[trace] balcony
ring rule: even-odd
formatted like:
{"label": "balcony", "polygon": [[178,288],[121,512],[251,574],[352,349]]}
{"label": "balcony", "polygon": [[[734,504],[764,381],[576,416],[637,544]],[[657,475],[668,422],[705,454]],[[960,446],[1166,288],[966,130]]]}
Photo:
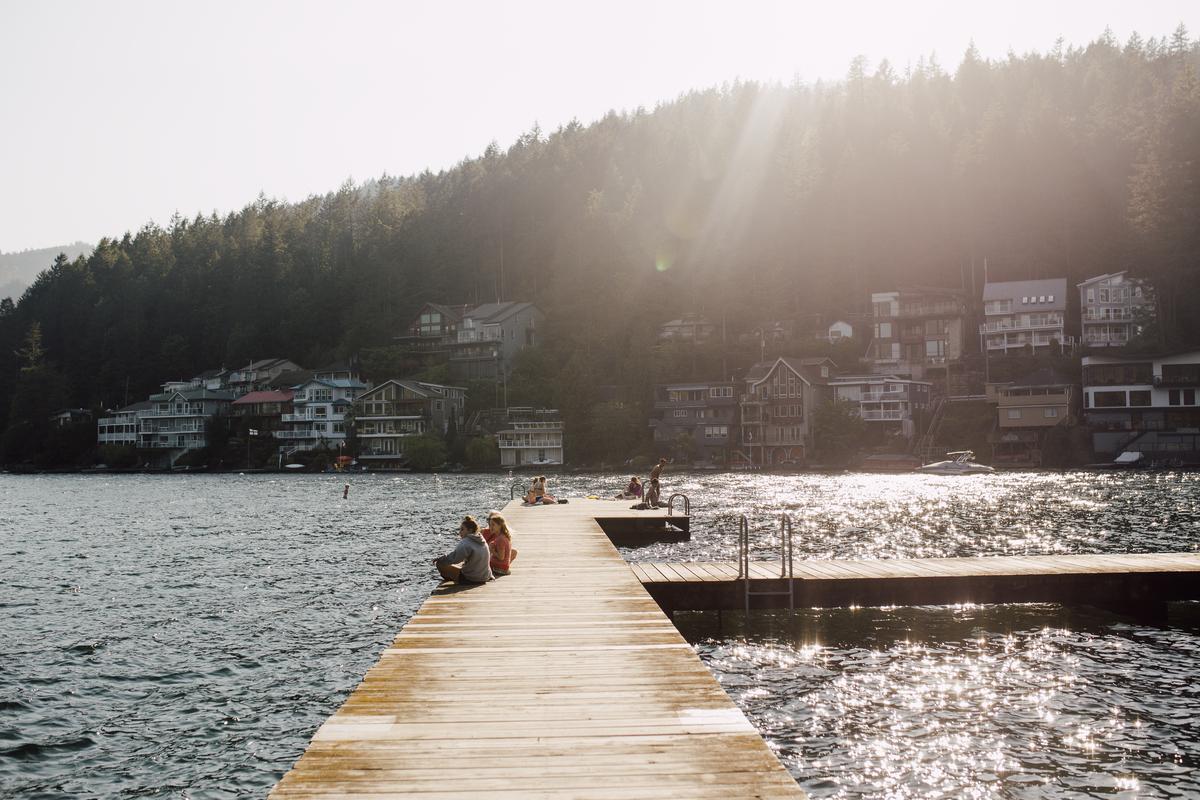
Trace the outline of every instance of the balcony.
{"label": "balcony", "polygon": [[907,418],[905,412],[901,410],[884,410],[880,411],[860,411],[863,420],[868,421],[902,421]]}
{"label": "balcony", "polygon": [[1128,343],[1130,337],[1126,334],[1113,334],[1089,333],[1085,331],[1083,338],[1084,344],[1088,346],[1122,346]]}
{"label": "balcony", "polygon": [[907,401],[910,399],[908,390],[890,390],[892,391],[869,392],[863,392],[860,397],[860,403],[896,402]]}
{"label": "balcony", "polygon": [[962,305],[957,302],[935,302],[931,303],[904,303],[899,306],[898,318],[912,318],[937,316],[954,317],[962,315],[963,311]]}
{"label": "balcony", "polygon": [[1200,375],[1196,374],[1187,375],[1153,376],[1153,384],[1155,387],[1168,388],[1183,388],[1200,387]]}
{"label": "balcony", "polygon": [[546,421],[544,422],[520,422],[510,423],[508,430],[515,431],[561,431],[563,428],[563,423],[559,421]]}
{"label": "balcony", "polygon": [[1055,315],[1040,317],[1032,317],[1026,320],[999,320],[991,322],[985,322],[979,326],[979,334],[995,333],[1013,331],[1029,331],[1049,329],[1061,329],[1063,325],[1063,317]]}
{"label": "balcony", "polygon": [[1108,321],[1121,322],[1133,321],[1134,315],[1131,310],[1122,308],[1109,308],[1105,309],[1095,308],[1086,308],[1083,317],[1083,322],[1104,322]]}
{"label": "balcony", "polygon": [[514,439],[502,437],[498,439],[498,446],[502,449],[531,448],[561,448],[564,442],[559,438]]}

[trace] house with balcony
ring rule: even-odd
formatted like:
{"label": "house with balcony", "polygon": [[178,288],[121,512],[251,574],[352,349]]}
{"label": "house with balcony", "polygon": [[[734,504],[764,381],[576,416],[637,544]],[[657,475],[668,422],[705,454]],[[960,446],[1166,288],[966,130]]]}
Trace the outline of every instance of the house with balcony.
{"label": "house with balcony", "polygon": [[538,344],[540,328],[544,325],[545,314],[533,304],[526,302],[501,302],[478,305],[446,305],[427,303],[399,337],[395,338],[412,364],[448,364],[451,378],[456,381],[479,380],[504,381],[510,373],[514,356],[524,348]]}
{"label": "house with balcony", "polygon": [[1076,390],[1070,381],[1050,369],[1042,369],[1017,381],[989,384],[987,388],[988,399],[996,404],[997,417],[994,430],[989,438],[993,449],[993,463],[1014,466],[1041,467],[1048,432],[1057,427],[1071,424],[1073,417],[1073,406]]}
{"label": "house with balcony", "polygon": [[985,283],[983,296],[984,306],[984,320],[979,329],[981,348],[988,355],[1003,355],[1013,352],[1062,352],[1064,347],[1074,343],[1065,333],[1067,303],[1065,278],[1040,280],[993,282]]}
{"label": "house with balcony", "polygon": [[280,428],[275,434],[280,443],[280,453],[285,456],[293,452],[320,449],[341,450],[346,444],[349,412],[354,400],[367,389],[367,385],[358,380],[347,378],[313,378],[293,388],[292,411],[281,413]]}
{"label": "house with balcony", "polygon": [[1189,462],[1200,460],[1200,402],[1200,350],[1153,356],[1088,355],[1083,357],[1083,415],[1093,433],[1093,449],[1100,454],[1115,454],[1127,450],[1169,459],[1181,458]]}
{"label": "house with balcony", "polygon": [[1078,284],[1081,314],[1081,344],[1090,348],[1122,347],[1141,332],[1141,325],[1154,318],[1155,306],[1150,284],[1130,277],[1124,271],[1092,277]]}
{"label": "house with balcony", "polygon": [[390,379],[359,395],[354,403],[355,432],[358,449],[357,457],[360,464],[377,469],[394,469],[404,467],[407,461],[406,447],[413,438],[426,434],[445,436],[453,426],[455,430],[462,430],[466,392],[464,388],[416,381]]}
{"label": "house with balcony", "polygon": [[299,371],[300,367],[290,360],[279,358],[271,358],[254,361],[242,368],[230,370],[225,380],[225,388],[240,397],[253,391],[267,389],[274,379],[285,373]]}
{"label": "house with balcony", "polygon": [[838,375],[830,378],[827,384],[831,398],[851,403],[870,428],[878,428],[882,435],[895,435],[911,441],[917,434],[924,421],[922,415],[929,410],[931,399],[932,383],[882,375]]}
{"label": "house with balcony", "polygon": [[496,435],[503,467],[544,466],[560,466],[564,464],[564,431],[560,413],[554,409],[535,409],[531,407],[510,407],[504,410],[503,420]]}
{"label": "house with balcony", "polygon": [[97,423],[97,444],[137,447],[142,415],[150,411],[153,405],[148,399],[129,405],[117,410],[108,411],[108,416],[100,418]]}
{"label": "house with balcony", "polygon": [[965,296],[961,291],[935,287],[904,287],[897,290],[872,294],[872,336],[866,355],[874,373],[918,380],[946,380],[950,370],[960,364],[964,351],[964,335],[967,312]]}
{"label": "house with balcony", "polygon": [[156,451],[155,462],[169,467],[186,451],[208,447],[208,424],[214,418],[227,415],[235,396],[232,392],[195,387],[189,382],[170,382],[163,385],[164,391],[150,396],[150,407],[138,413],[139,424],[137,445],[139,449]]}
{"label": "house with balcony", "polygon": [[258,431],[259,436],[275,435],[282,427],[282,415],[292,413],[293,408],[292,403],[294,392],[290,390],[264,390],[251,392],[232,402],[231,414],[242,421],[244,428]]}
{"label": "house with balcony", "polygon": [[828,358],[800,358],[780,357],[772,361],[766,361],[753,365],[744,379],[739,400],[739,441],[732,455],[733,462],[754,466],[793,466],[808,463],[812,446],[812,415],[822,398],[822,391],[836,369],[836,364]]}
{"label": "house with balcony", "polygon": [[730,446],[736,443],[739,415],[737,385],[732,381],[702,381],[661,384],[655,387],[654,404],[650,423],[656,452],[663,453],[686,449],[694,462],[709,465],[722,465],[728,463]]}

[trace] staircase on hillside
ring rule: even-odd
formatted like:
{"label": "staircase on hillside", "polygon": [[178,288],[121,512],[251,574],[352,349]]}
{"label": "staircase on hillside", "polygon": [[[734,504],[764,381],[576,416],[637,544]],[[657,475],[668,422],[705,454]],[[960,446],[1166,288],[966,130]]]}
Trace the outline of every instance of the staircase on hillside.
{"label": "staircase on hillside", "polygon": [[931,462],[934,453],[937,430],[943,420],[946,401],[946,397],[939,397],[935,403],[933,412],[925,433],[921,436],[913,450],[913,454],[919,457],[923,464]]}

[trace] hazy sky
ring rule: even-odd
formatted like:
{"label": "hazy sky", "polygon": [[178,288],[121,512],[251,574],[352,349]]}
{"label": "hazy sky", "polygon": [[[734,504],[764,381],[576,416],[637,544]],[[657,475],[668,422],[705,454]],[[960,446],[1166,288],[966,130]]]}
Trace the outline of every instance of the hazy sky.
{"label": "hazy sky", "polygon": [[1181,21],[1200,36],[1200,4],[1197,0],[946,2],[670,2],[607,0],[601,3],[541,2],[284,2],[280,0],[134,1],[0,0],[0,252],[112,237],[181,214],[236,211],[261,193],[291,201],[332,190],[345,181],[442,169],[481,152],[492,139],[506,146],[536,121],[547,131],[574,118],[590,123],[610,109],[650,108],[685,91],[741,78],[785,81],[841,78],[854,55],[890,60],[898,72],[925,53],[952,70],[971,39],[986,58],[1051,48],[1060,35],[1069,44],[1085,44],[1109,26],[1122,42],[1136,29],[1143,37],[1168,35]]}

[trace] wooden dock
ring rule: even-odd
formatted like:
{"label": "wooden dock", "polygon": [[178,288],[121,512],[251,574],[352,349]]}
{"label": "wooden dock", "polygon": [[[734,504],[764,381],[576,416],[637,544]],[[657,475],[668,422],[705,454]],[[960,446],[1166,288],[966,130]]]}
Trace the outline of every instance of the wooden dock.
{"label": "wooden dock", "polygon": [[[646,800],[674,798],[800,798],[804,794],[652,599],[596,521],[628,518],[636,527],[665,512],[631,511],[627,502],[573,500],[560,506],[522,507],[518,501],[504,508],[520,552],[512,574],[482,587],[439,586],[339,710],[316,732],[306,752],[270,793],[276,800],[422,798],[468,798]],[[453,545],[453,532],[447,532],[446,550]]]}
{"label": "wooden dock", "polygon": [[[1200,553],[1155,553],[1147,554],[1026,556],[921,559],[794,561],[794,606],[799,607],[939,605],[978,603],[1049,602],[1092,605],[1149,618],[1162,616],[1168,601],[1200,599]],[[630,565],[638,578],[665,611],[743,609],[745,601],[745,581],[739,580],[736,562],[701,562],[667,563],[643,562]],[[751,591],[786,590],[786,581],[780,578],[780,562],[751,562]],[[751,608],[788,607],[787,595],[752,596]]]}

